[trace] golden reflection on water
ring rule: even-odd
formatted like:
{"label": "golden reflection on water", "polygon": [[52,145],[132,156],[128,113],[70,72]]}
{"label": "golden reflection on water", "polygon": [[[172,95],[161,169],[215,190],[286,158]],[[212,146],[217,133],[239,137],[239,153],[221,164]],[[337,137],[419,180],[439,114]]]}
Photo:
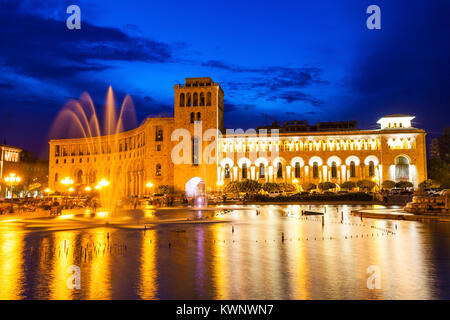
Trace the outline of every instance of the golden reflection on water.
{"label": "golden reflection on water", "polygon": [[0,300],[13,300],[21,298],[22,290],[21,284],[23,280],[23,257],[22,255],[24,242],[23,241],[23,232],[19,231],[2,231],[0,233],[0,246],[1,250],[0,259]]}
{"label": "golden reflection on water", "polygon": [[[161,298],[247,299],[422,299],[436,298],[435,282],[439,277],[431,251],[437,251],[430,239],[433,228],[426,224],[403,221],[378,221],[349,216],[350,207],[328,207],[323,226],[320,217],[306,217],[300,215],[301,210],[319,210],[313,207],[292,205],[287,207],[285,213],[280,206],[265,206],[258,217],[254,209],[232,213],[215,219],[219,223],[210,223],[154,226],[147,229],[101,228],[48,232],[29,232],[3,225],[0,229],[0,299],[40,298],[45,299],[103,299],[126,298],[157,299]],[[367,289],[367,268],[373,264],[381,269],[381,290]],[[81,267],[81,290],[67,289],[68,268],[73,264]],[[116,244],[129,246],[128,253],[124,255],[113,254]],[[345,222],[341,225],[341,210],[345,212]],[[40,252],[36,255],[27,254],[27,249]],[[448,238],[448,232],[443,228],[438,230]],[[386,235],[386,229],[396,233]],[[157,215],[146,215],[156,220]]]}
{"label": "golden reflection on water", "polygon": [[142,236],[141,252],[140,269],[140,281],[138,289],[138,293],[141,299],[145,299],[148,300],[152,299],[156,299],[157,289],[157,267],[156,263],[157,259],[157,239],[155,230],[146,230],[144,236]]}

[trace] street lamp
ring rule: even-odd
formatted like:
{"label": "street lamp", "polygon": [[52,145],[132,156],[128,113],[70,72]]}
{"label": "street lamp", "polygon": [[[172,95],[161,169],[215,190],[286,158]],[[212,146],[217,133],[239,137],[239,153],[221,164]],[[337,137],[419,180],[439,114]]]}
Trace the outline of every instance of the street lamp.
{"label": "street lamp", "polygon": [[4,178],[5,183],[10,187],[11,197],[11,205],[10,212],[13,213],[13,186],[21,182],[21,178],[14,173],[10,173],[10,175]]}
{"label": "street lamp", "polygon": [[87,186],[84,190],[88,192],[92,190],[90,186]]}
{"label": "street lamp", "polygon": [[147,188],[149,189],[153,187],[155,185],[151,182],[148,182],[146,185]]}

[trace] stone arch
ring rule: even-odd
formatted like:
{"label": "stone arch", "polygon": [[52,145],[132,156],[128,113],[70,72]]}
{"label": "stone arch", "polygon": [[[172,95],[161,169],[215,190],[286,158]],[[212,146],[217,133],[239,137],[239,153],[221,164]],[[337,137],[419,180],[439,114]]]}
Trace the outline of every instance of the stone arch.
{"label": "stone arch", "polygon": [[270,164],[269,163],[267,159],[263,157],[261,157],[255,160],[255,166],[259,168],[260,164],[263,164],[265,168],[266,167]]}
{"label": "stone arch", "polygon": [[360,160],[357,156],[353,155],[348,157],[347,157],[345,161],[345,164],[348,166],[350,166],[350,163],[353,161],[355,163],[355,167],[356,166],[360,165]]}
{"label": "stone arch", "polygon": [[248,169],[251,165],[251,161],[248,158],[244,157],[243,157],[238,160],[238,167],[242,169],[243,164],[245,163],[247,166]]}
{"label": "stone arch", "polygon": [[331,167],[333,162],[335,162],[337,167],[339,167],[342,163],[341,159],[337,156],[332,156],[328,158],[327,163],[328,166]]}
{"label": "stone arch", "polygon": [[227,163],[231,169],[232,166],[233,168],[234,163],[232,159],[228,158],[225,158],[221,160],[220,165],[224,170],[226,165]]}
{"label": "stone arch", "polygon": [[364,163],[365,165],[369,165],[370,161],[372,161],[376,167],[377,165],[378,167],[379,161],[377,157],[373,155],[370,155],[365,158]]}
{"label": "stone arch", "polygon": [[309,166],[313,167],[314,162],[317,162],[318,166],[322,166],[323,164],[323,160],[318,156],[314,156],[310,158],[308,162]]}
{"label": "stone arch", "polygon": [[304,165],[304,160],[300,157],[295,157],[291,159],[291,166],[294,167],[296,166],[294,165],[298,162],[300,165],[300,167],[303,167]]}

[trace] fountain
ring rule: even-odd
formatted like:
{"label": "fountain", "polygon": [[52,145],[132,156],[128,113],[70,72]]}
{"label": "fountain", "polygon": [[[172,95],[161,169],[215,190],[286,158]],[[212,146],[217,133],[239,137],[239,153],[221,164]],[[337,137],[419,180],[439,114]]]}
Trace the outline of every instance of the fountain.
{"label": "fountain", "polygon": [[86,179],[87,187],[83,190],[95,190],[99,193],[100,202],[103,208],[110,212],[114,212],[118,204],[120,188],[119,183],[122,170],[119,159],[110,151],[118,150],[119,138],[117,134],[126,130],[136,127],[136,117],[133,102],[130,96],[126,94],[118,114],[113,91],[110,85],[107,93],[105,106],[103,112],[103,125],[101,126],[97,112],[92,99],[88,93],[83,93],[77,101],[73,99],[67,102],[56,118],[50,132],[51,138],[83,138],[87,147],[87,155],[99,156],[109,156],[111,165],[107,168],[96,163],[102,163],[94,161],[89,164],[95,168],[93,176],[90,172]]}
{"label": "fountain", "polygon": [[206,192],[206,187],[205,183],[202,179],[198,177],[194,177],[189,180],[185,185],[186,198],[190,201],[192,202],[192,206],[195,208],[206,208],[207,206],[207,202],[208,200]]}

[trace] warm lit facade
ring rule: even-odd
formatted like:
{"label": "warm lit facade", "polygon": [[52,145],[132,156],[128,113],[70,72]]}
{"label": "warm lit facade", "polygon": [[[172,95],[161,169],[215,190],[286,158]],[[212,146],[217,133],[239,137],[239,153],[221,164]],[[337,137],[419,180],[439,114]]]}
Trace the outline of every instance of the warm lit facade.
{"label": "warm lit facade", "polygon": [[[184,85],[175,85],[174,117],[160,118],[149,118],[138,128],[112,136],[87,139],[50,140],[50,162],[49,185],[52,190],[65,191],[60,182],[64,177],[71,177],[78,186],[93,185],[103,178],[114,180],[120,193],[125,196],[146,194],[152,192],[145,187],[149,181],[155,186],[164,185],[172,186],[177,190],[184,190],[185,184],[192,178],[197,177],[204,181],[208,191],[217,191],[232,180],[254,179],[263,182],[294,182],[300,185],[305,182],[318,183],[328,181],[340,184],[346,181],[373,180],[379,185],[385,180],[405,180],[413,182],[415,186],[426,178],[425,131],[412,127],[411,121],[414,117],[406,115],[391,115],[379,119],[380,130],[356,130],[352,128],[310,132],[285,132],[281,130],[279,134],[273,128],[267,132],[257,131],[235,132],[223,131],[223,103],[224,93],[219,84],[207,78],[187,78]],[[218,131],[224,133],[216,139]]]}

